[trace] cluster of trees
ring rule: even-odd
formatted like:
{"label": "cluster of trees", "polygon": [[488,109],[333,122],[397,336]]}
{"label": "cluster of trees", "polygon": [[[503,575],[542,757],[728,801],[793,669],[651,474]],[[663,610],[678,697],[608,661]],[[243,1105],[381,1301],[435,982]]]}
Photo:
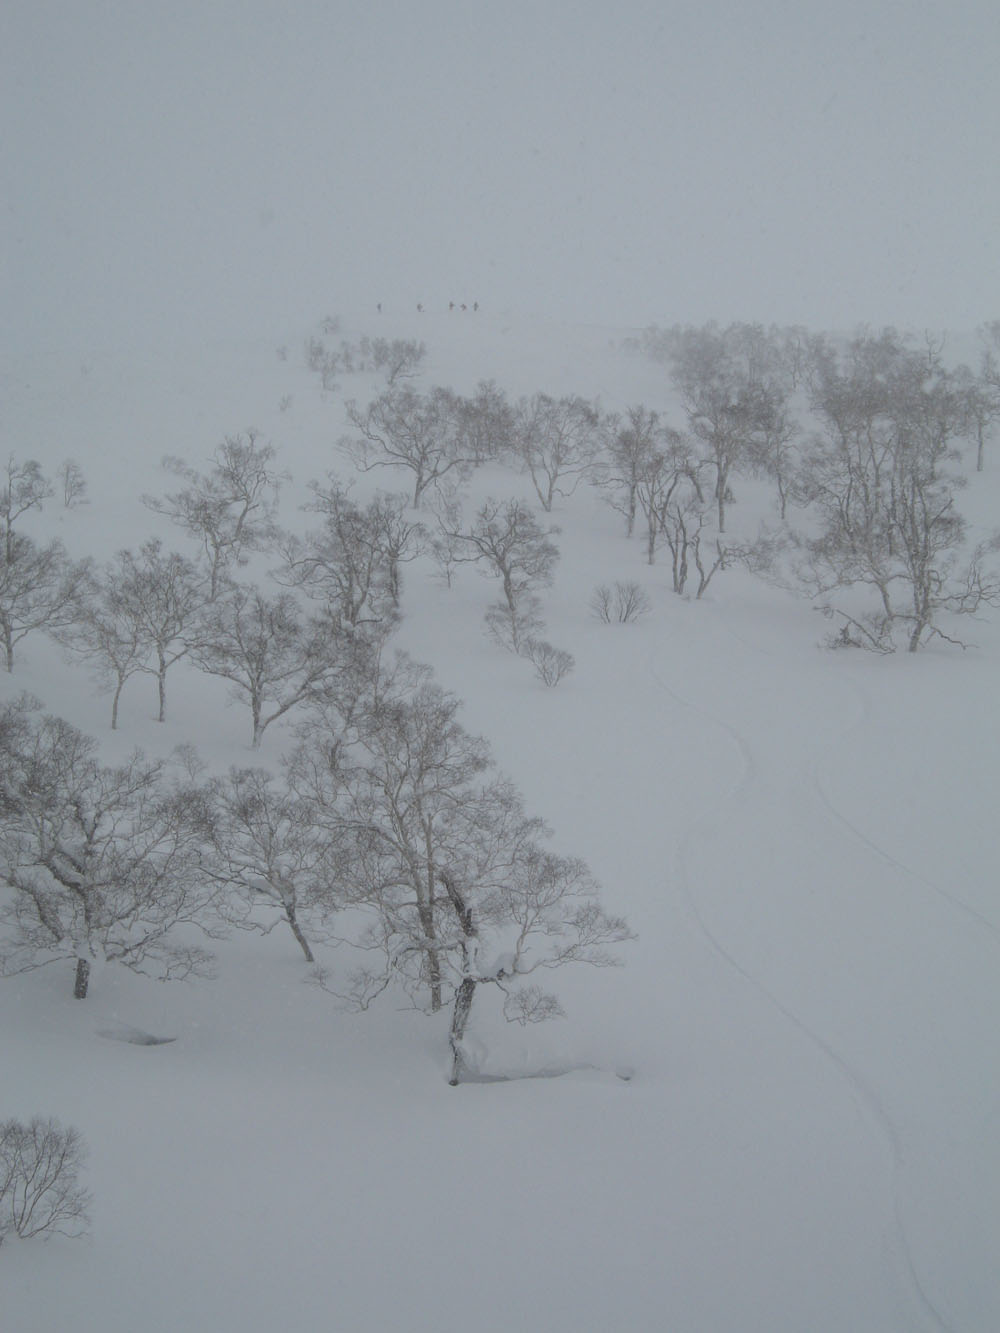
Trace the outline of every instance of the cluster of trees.
{"label": "cluster of trees", "polygon": [[0,709],[0,878],[11,890],[0,910],[0,970],[9,975],[60,960],[73,963],[75,996],[86,998],[93,959],[98,958],[167,980],[211,973],[213,958],[205,942],[233,925],[265,930],[285,922],[309,963],[337,917],[337,937],[354,943],[364,963],[354,975],[321,982],[362,1009],[395,981],[431,1012],[451,1005],[452,1081],[463,1069],[463,1043],[473,999],[484,985],[498,989],[507,1017],[525,1023],[558,1014],[558,1001],[536,979],[567,962],[612,963],[611,945],[629,938],[627,923],[601,909],[596,885],[583,862],[548,851],[546,826],[527,814],[514,786],[496,772],[486,741],[467,732],[458,719],[460,701],[433,682],[428,669],[370,643],[342,660],[314,696],[279,775],[261,768],[232,769],[224,776],[207,774],[189,749],[167,762],[134,753],[124,764],[103,764],[94,741],[26,696]]}
{"label": "cluster of trees", "polygon": [[335,347],[325,340],[339,332],[337,321],[327,319],[322,325],[322,336],[313,335],[307,342],[306,357],[309,369],[320,375],[324,390],[336,390],[339,376],[358,373],[383,374],[390,385],[415,375],[426,356],[426,347],[421,341],[362,337],[356,344],[342,338]]}
{"label": "cluster of trees", "polygon": [[[814,598],[842,624],[834,642],[893,652],[900,635],[911,652],[935,636],[960,643],[942,627],[942,617],[971,614],[1000,598],[1000,577],[990,565],[1000,542],[995,536],[967,549],[967,525],[956,507],[962,444],[974,442],[980,471],[989,429],[1000,416],[1000,323],[984,328],[980,371],[946,367],[940,341],[916,346],[892,328],[840,341],[798,329],[768,331],[754,325],[650,330],[645,339],[646,351],[666,363],[687,420],[686,432],[664,431],[649,413],[633,411],[614,448],[615,466],[608,476],[631,527],[638,506],[646,517],[650,560],[659,536],[671,550],[675,590],[681,591],[689,553],[699,574],[699,595],[715,570],[738,558]],[[747,545],[723,544],[733,480],[740,476],[768,476],[775,485],[783,531]],[[700,559],[700,535],[705,526],[703,468],[708,470],[715,506],[713,559]],[[847,590],[869,592],[874,600],[845,598]],[[789,522],[789,508],[800,511],[801,522]]]}
{"label": "cluster of trees", "polygon": [[[901,630],[911,652],[932,637],[955,638],[942,628],[942,616],[969,614],[997,598],[998,582],[988,561],[997,544],[993,538],[966,552],[966,526],[956,509],[961,444],[974,441],[980,470],[989,431],[1000,415],[999,322],[985,329],[980,371],[945,368],[940,342],[916,346],[891,329],[842,342],[798,329],[772,330],[745,324],[649,330],[644,340],[646,352],[665,363],[684,424],[675,425],[641,403],[613,415],[577,395],[556,399],[541,393],[512,402],[490,381],[466,399],[449,389],[391,385],[363,408],[348,402],[347,413],[356,433],[342,443],[361,470],[388,467],[412,472],[414,508],[429,503],[438,517],[438,548],[448,562],[480,558],[503,582],[505,600],[490,612],[490,633],[516,651],[538,639],[535,594],[528,583],[516,591],[496,550],[532,525],[531,547],[543,565],[535,586],[549,581],[543,535],[528,505],[489,500],[470,525],[456,521],[454,495],[475,467],[489,459],[507,463],[525,474],[546,514],[585,480],[601,488],[609,505],[622,513],[630,538],[642,521],[645,557],[650,565],[665,551],[675,593],[703,596],[716,573],[737,561],[815,598],[843,623],[838,641],[891,651]],[[732,538],[726,534],[737,479],[769,477],[776,493],[780,529]],[[861,587],[874,591],[878,604],[865,608],[836,594]]]}

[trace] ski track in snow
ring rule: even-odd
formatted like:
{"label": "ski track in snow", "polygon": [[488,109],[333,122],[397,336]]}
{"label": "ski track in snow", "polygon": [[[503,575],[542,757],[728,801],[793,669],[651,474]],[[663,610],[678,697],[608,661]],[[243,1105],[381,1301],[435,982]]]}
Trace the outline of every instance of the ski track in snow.
{"label": "ski track in snow", "polygon": [[[900,1182],[905,1162],[900,1131],[875,1090],[855,1067],[822,1036],[789,1007],[724,944],[709,925],[695,897],[686,867],[694,841],[710,836],[724,827],[725,820],[717,817],[692,821],[678,844],[674,860],[678,881],[686,904],[701,934],[712,950],[816,1048],[820,1051],[845,1079],[872,1117],[889,1149],[891,1164],[891,1209],[893,1234],[890,1245],[905,1284],[939,1333],[957,1333],[930,1298],[918,1274],[906,1230],[900,1195]],[[683,709],[702,717],[726,734],[740,755],[743,771],[726,798],[729,807],[743,805],[760,784],[759,769],[751,745],[738,729],[715,712],[677,693],[660,675],[650,657],[649,671],[656,684]],[[895,865],[894,859],[870,842],[833,808],[817,782],[813,789],[819,804],[872,851]],[[857,715],[838,743],[861,728],[868,714],[868,703],[857,684],[853,686],[861,702]],[[809,773],[818,773],[822,755],[809,765]],[[752,651],[767,654],[733,634]]]}
{"label": "ski track in snow", "polygon": [[[1000,941],[1000,928],[990,919],[966,902],[901,861],[869,836],[836,807],[823,785],[821,773],[821,765],[825,756],[821,755],[806,766],[805,772],[816,799],[831,819],[875,856],[952,906],[957,911],[972,919]],[[871,715],[870,702],[859,685],[848,676],[842,677],[861,699],[861,716],[851,730],[855,731],[867,722]]]}
{"label": "ski track in snow", "polygon": [[[821,765],[833,747],[828,747],[827,751],[815,758],[805,768],[807,779],[817,799],[829,816],[870,852],[905,876],[920,884],[959,911],[970,917],[1000,940],[1000,926],[975,908],[903,862],[878,843],[855,824],[834,804],[822,782]],[[870,699],[857,682],[846,672],[837,678],[846,683],[854,692],[859,704],[859,716],[850,726],[847,736],[864,727],[872,715]],[[741,635],[721,616],[716,616],[716,623],[731,637],[755,654],[774,660],[777,655],[759,647]],[[711,719],[726,729],[726,724],[716,717]]]}

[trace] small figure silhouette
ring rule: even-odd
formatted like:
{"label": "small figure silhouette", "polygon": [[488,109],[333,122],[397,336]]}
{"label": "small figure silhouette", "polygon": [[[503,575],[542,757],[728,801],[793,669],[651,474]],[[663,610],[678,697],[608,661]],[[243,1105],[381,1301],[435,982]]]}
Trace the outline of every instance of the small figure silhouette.
{"label": "small figure silhouette", "polygon": [[424,308],[422,303],[418,303],[416,308],[418,313],[422,313]]}

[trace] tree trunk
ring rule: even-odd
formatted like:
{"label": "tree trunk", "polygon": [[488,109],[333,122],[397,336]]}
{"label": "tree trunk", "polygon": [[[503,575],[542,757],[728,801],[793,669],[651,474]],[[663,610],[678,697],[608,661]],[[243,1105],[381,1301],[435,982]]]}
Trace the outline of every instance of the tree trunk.
{"label": "tree trunk", "polygon": [[315,960],[311,948],[298,923],[296,910],[294,905],[286,905],[285,910],[287,919],[293,934],[303,952],[307,962],[314,964]]}
{"label": "tree trunk", "polygon": [[162,652],[159,657],[157,680],[158,678],[158,692],[159,708],[157,721],[161,723],[165,722],[165,711],[166,699],[165,680],[167,667]]}
{"label": "tree trunk", "polygon": [[122,678],[118,683],[113,696],[111,719],[111,730],[117,730],[119,706],[120,697],[125,682]]}
{"label": "tree trunk", "polygon": [[87,996],[91,965],[88,959],[82,956],[77,958],[74,989],[74,998],[83,999]]}
{"label": "tree trunk", "polygon": [[461,1046],[468,1023],[477,983],[473,978],[467,977],[461,981],[455,995],[450,1033],[450,1043],[452,1054],[452,1068],[449,1082],[450,1086],[457,1086],[460,1081],[460,1076],[464,1063]]}

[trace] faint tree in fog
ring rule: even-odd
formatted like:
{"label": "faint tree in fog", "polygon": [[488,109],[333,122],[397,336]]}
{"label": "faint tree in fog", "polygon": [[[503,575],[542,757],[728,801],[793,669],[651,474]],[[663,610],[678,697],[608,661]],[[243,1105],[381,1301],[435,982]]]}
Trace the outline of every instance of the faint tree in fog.
{"label": "faint tree in fog", "polygon": [[63,462],[57,473],[64,508],[70,509],[88,503],[87,494],[88,487],[82,468],[72,459]]}
{"label": "faint tree in fog", "polygon": [[232,697],[249,705],[252,721],[251,746],[258,749],[265,729],[309,698],[327,674],[336,669],[338,628],[326,617],[307,618],[295,598],[287,592],[270,597],[257,587],[227,583],[223,592],[188,627],[186,640],[191,658],[199,668],[228,682]]}
{"label": "faint tree in fog", "polygon": [[691,433],[700,442],[714,467],[718,532],[723,534],[732,474],[753,466],[753,459],[767,455],[767,439],[785,429],[789,385],[780,352],[759,326],[736,324],[722,330],[711,324],[702,327],[672,330],[665,344],[672,378],[686,412]]}
{"label": "faint tree in fog", "polygon": [[331,473],[326,484],[310,483],[314,498],[306,508],[323,516],[323,527],[302,537],[288,536],[280,543],[285,564],[275,573],[280,582],[294,586],[325,605],[329,614],[343,625],[380,627],[387,632],[393,626],[401,592],[401,565],[415,558],[422,551],[426,533],[422,524],[408,517],[405,497],[380,493],[366,507],[359,506]]}
{"label": "faint tree in fog", "polygon": [[401,467],[413,473],[413,507],[418,508],[427,489],[462,482],[477,461],[460,427],[457,396],[449,389],[434,387],[423,396],[409,385],[391,387],[378,396],[363,411],[353,402],[347,403],[347,416],[359,435],[344,439],[344,446],[359,468],[365,471],[383,467]]}
{"label": "faint tree in fog", "polygon": [[616,414],[606,419],[602,426],[602,460],[594,472],[594,481],[604,490],[606,502],[625,517],[627,536],[633,536],[638,503],[639,481],[649,467],[651,460],[662,445],[660,421],[657,413],[638,405],[627,409],[624,419]]}
{"label": "faint tree in fog", "polygon": [[953,469],[959,457],[956,443],[967,423],[960,382],[945,370],[933,348],[915,352],[890,328],[878,336],[861,334],[840,351],[823,341],[815,344],[812,405],[822,427],[805,457],[801,486],[822,526],[818,536],[800,537],[798,575],[812,595],[826,598],[836,590],[857,585],[869,587],[877,597],[876,608],[859,615],[828,605],[845,622],[840,642],[853,642],[882,651],[893,651],[895,626],[905,625],[909,652],[935,636],[957,643],[939,624],[942,614],[969,614],[1000,599],[1000,579],[989,563],[998,538],[982,543],[969,555],[962,555],[967,525],[955,506],[955,494],[964,481]]}
{"label": "faint tree in fog", "polygon": [[522,398],[514,409],[511,448],[529,475],[544,511],[551,512],[556,496],[567,497],[573,493],[583,478],[591,473],[595,459],[600,418],[595,406],[578,396],[556,399],[539,392],[529,399]]}
{"label": "faint tree in fog", "polygon": [[244,435],[228,436],[215,451],[210,471],[202,474],[177,457],[165,457],[163,466],[188,483],[182,490],[162,497],[143,496],[143,502],[154,511],[166,515],[200,543],[209,573],[209,598],[215,599],[223,573],[234,565],[245,565],[248,552],[270,549],[276,537],[277,499],[281,484],[288,476],[273,469],[276,453],[273,446],[260,444],[257,432],[250,430]]}
{"label": "faint tree in fog", "polygon": [[3,542],[8,563],[12,561],[15,524],[24,514],[34,509],[42,509],[46,500],[54,496],[54,488],[45,476],[39,463],[33,460],[18,464],[12,454],[0,478],[0,538]]}
{"label": "faint tree in fog", "polygon": [[[137,553],[130,550],[119,551],[114,578],[116,617],[127,639],[134,633],[149,643],[151,661],[136,668],[141,672],[154,675],[157,681],[158,703],[157,721],[164,722],[166,715],[166,679],[169,668],[188,654],[189,648],[187,634],[208,596],[208,589],[193,563],[176,552],[165,552],[158,538],[144,542]],[[132,629],[124,630],[130,622]]]}

